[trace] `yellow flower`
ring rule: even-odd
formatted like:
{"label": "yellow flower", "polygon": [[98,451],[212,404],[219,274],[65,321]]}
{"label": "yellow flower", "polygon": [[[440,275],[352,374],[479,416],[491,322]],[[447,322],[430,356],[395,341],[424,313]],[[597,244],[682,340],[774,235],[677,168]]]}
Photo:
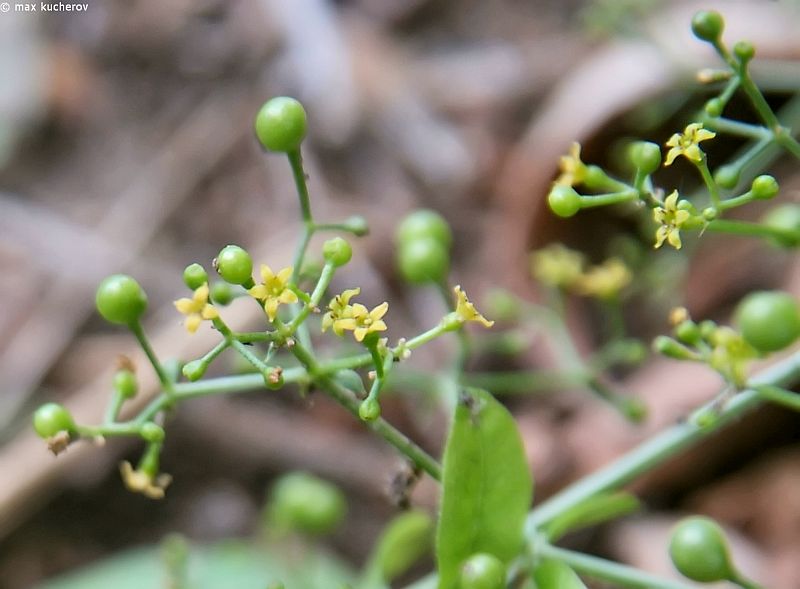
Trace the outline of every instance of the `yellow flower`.
{"label": "yellow flower", "polygon": [[582,275],[584,260],[583,255],[560,244],[554,244],[531,254],[531,267],[534,277],[544,284],[555,287],[569,287]]}
{"label": "yellow flower", "polygon": [[182,298],[173,302],[178,311],[187,316],[184,323],[187,330],[191,333],[195,333],[199,327],[203,320],[211,320],[220,316],[215,307],[208,302],[209,296],[209,288],[206,282],[194,291],[192,298]]}
{"label": "yellow flower", "polygon": [[130,491],[142,494],[151,499],[162,499],[165,494],[165,490],[171,482],[172,478],[169,474],[162,473],[155,476],[149,474],[142,470],[135,470],[129,462],[125,461],[120,464],[120,471],[124,484]]}
{"label": "yellow flower", "polygon": [[331,299],[328,306],[328,310],[322,318],[322,330],[323,332],[332,327],[337,336],[343,336],[344,329],[339,322],[343,319],[352,318],[352,307],[349,303],[351,298],[360,294],[360,288],[348,289]]}
{"label": "yellow flower", "polygon": [[682,134],[673,134],[671,138],[666,142],[666,146],[671,148],[666,155],[664,166],[670,166],[678,156],[682,155],[691,161],[696,163],[701,161],[704,155],[698,144],[702,141],[715,137],[715,133],[703,128],[703,125],[698,123],[692,123],[685,128]]}
{"label": "yellow flower", "polygon": [[274,321],[276,317],[279,305],[284,304],[290,304],[298,301],[297,295],[289,288],[288,283],[291,277],[293,271],[293,267],[287,267],[274,274],[269,266],[262,264],[260,268],[262,283],[251,288],[247,291],[250,295],[261,302],[270,321]]}
{"label": "yellow flower", "polygon": [[344,316],[334,322],[334,331],[338,329],[342,332],[345,330],[352,331],[356,340],[360,343],[370,333],[385,331],[388,327],[382,319],[388,309],[388,302],[384,302],[370,311],[364,305],[357,303],[347,308]]}
{"label": "yellow flower", "polygon": [[576,281],[575,288],[582,295],[595,297],[601,299],[609,299],[614,297],[631,282],[632,278],[631,272],[619,258],[610,258],[601,264],[591,268]]}
{"label": "yellow flower", "polygon": [[463,322],[473,321],[481,324],[488,329],[494,325],[494,321],[487,320],[475,307],[469,300],[465,292],[458,285],[454,287],[454,292],[456,296],[456,306],[455,315]]}
{"label": "yellow flower", "polygon": [[687,222],[691,218],[691,213],[686,210],[678,208],[678,193],[675,189],[664,201],[663,206],[653,209],[653,219],[659,226],[656,232],[656,239],[654,247],[659,248],[666,241],[676,249],[680,249],[682,245],[680,234],[680,230]]}
{"label": "yellow flower", "polygon": [[716,370],[727,380],[739,388],[745,387],[749,361],[757,357],[757,353],[744,339],[739,333],[728,327],[718,327],[713,333],[710,339],[713,346],[710,358],[710,366]]}
{"label": "yellow flower", "polygon": [[581,161],[580,156],[581,147],[579,143],[573,142],[569,149],[569,154],[560,158],[559,166],[561,173],[555,182],[557,184],[569,186],[575,186],[581,184],[585,179],[587,171],[587,166]]}

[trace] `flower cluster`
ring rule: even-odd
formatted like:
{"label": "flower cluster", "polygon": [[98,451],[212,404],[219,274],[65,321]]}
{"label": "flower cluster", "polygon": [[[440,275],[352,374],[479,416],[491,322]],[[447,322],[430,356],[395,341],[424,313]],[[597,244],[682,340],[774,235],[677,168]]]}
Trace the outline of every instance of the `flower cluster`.
{"label": "flower cluster", "polygon": [[346,290],[332,299],[322,320],[322,332],[327,331],[330,327],[337,335],[342,336],[345,331],[352,331],[356,341],[361,342],[370,334],[385,331],[388,325],[382,320],[388,309],[388,302],[384,302],[370,310],[362,304],[358,303],[350,304],[350,300],[361,292],[359,288]]}
{"label": "flower cluster", "polygon": [[599,264],[587,267],[586,259],[582,254],[561,244],[553,244],[531,254],[531,270],[534,277],[542,283],[552,287],[569,291],[584,296],[605,300],[616,298],[632,281],[633,276],[629,268],[619,258],[611,257]]}

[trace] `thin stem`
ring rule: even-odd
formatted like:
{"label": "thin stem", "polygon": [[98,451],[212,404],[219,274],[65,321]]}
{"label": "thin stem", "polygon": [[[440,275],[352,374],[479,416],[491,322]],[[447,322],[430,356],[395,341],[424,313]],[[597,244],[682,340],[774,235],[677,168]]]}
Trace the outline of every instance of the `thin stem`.
{"label": "thin stem", "polygon": [[703,119],[703,125],[716,132],[721,132],[754,139],[760,141],[766,140],[771,141],[773,137],[770,131],[761,126],[743,122],[723,117],[707,117]]}
{"label": "thin stem", "polygon": [[755,390],[763,400],[768,401],[783,406],[792,410],[800,412],[800,395],[784,388],[770,385],[765,385],[754,388]]}
{"label": "thin stem", "polygon": [[104,425],[112,424],[117,421],[120,411],[125,400],[125,398],[119,391],[115,390],[112,395],[111,401],[107,407],[104,419]]}
{"label": "thin stem", "polygon": [[638,569],[601,558],[557,547],[546,543],[536,546],[536,555],[545,558],[551,558],[565,563],[577,572],[596,579],[606,580],[631,589],[692,589],[689,585],[681,582],[664,579]]}
{"label": "thin stem", "polygon": [[799,236],[797,231],[763,225],[757,223],[735,220],[717,219],[708,223],[707,229],[713,231],[751,237],[766,238],[770,238],[792,242],[798,239]]}
{"label": "thin stem", "polygon": [[293,333],[302,324],[312,311],[318,307],[321,299],[328,288],[336,270],[336,266],[330,263],[326,263],[323,268],[316,286],[310,297],[309,301],[297,314],[288,325],[289,332]]}
{"label": "thin stem", "polygon": [[720,194],[719,187],[712,176],[707,164],[707,159],[704,154],[702,158],[699,162],[693,162],[700,173],[709,193],[712,206],[719,208],[720,206]]}
{"label": "thin stem", "polygon": [[313,224],[309,195],[306,180],[306,175],[303,167],[301,151],[297,149],[287,153],[296,187],[301,209],[302,218],[305,223]]}
{"label": "thin stem", "polygon": [[[533,509],[529,516],[528,525],[533,530],[595,494],[619,488],[640,474],[661,463],[756,407],[762,402],[758,391],[750,389],[740,392],[730,399],[719,411],[718,420],[713,426],[701,428],[688,421],[671,427],[637,447],[600,470],[568,487]],[[800,375],[800,351],[752,377],[749,385],[756,387],[767,384],[780,386],[793,381]],[[707,405],[697,411],[703,411]]]}
{"label": "thin stem", "polygon": [[580,195],[581,208],[589,208],[633,201],[639,199],[640,195],[638,190],[628,190],[617,192],[593,195]]}
{"label": "thin stem", "polygon": [[138,320],[128,325],[135,336],[140,346],[146,355],[158,378],[164,390],[167,394],[171,394],[173,390],[173,383],[167,374],[157,357],[139,321]]}

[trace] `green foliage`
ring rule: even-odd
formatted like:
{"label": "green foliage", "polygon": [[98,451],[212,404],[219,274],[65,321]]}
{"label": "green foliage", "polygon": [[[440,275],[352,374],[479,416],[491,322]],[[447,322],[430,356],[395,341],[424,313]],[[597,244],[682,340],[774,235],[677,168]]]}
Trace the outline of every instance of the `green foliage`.
{"label": "green foliage", "polygon": [[536,583],[537,589],[586,589],[586,585],[582,582],[578,576],[569,566],[558,560],[549,559],[543,561],[536,565],[533,571],[533,578]]}
{"label": "green foliage", "polygon": [[379,586],[390,583],[409,569],[420,559],[431,551],[433,547],[434,522],[428,514],[419,510],[411,510],[395,517],[386,527],[377,541],[364,573],[365,582],[367,586]]}
{"label": "green foliage", "polygon": [[462,563],[474,553],[489,553],[505,563],[518,553],[523,543],[523,524],[532,499],[533,481],[528,469],[522,442],[513,419],[509,412],[486,391],[472,389],[463,393],[456,408],[444,455],[440,517],[436,539],[439,589],[456,589]]}

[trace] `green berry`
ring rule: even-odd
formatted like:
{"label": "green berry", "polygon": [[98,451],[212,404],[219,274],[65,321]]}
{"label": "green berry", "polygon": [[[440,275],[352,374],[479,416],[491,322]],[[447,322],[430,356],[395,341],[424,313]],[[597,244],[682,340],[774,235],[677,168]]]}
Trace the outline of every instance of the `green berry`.
{"label": "green berry", "polygon": [[505,566],[496,556],[486,553],[476,553],[468,558],[463,564],[460,571],[458,589],[503,589],[506,585],[506,575]]}
{"label": "green berry", "polygon": [[190,381],[194,382],[202,378],[206,371],[208,366],[206,362],[201,359],[196,359],[185,364],[182,368],[183,375]]}
{"label": "green berry", "polygon": [[208,282],[208,276],[206,271],[203,266],[197,263],[193,263],[186,267],[183,273],[183,280],[187,287],[192,290],[195,290],[204,284]]}
{"label": "green berry", "polygon": [[800,335],[800,307],[794,296],[782,291],[762,291],[748,295],[739,305],[736,312],[737,323],[746,342],[761,352],[771,352],[783,349],[794,342]]}
{"label": "green berry", "polygon": [[373,398],[367,398],[359,405],[359,417],[364,421],[368,422],[376,420],[381,415],[381,409],[378,401]]}
{"label": "green berry", "polygon": [[366,236],[369,232],[369,227],[366,219],[362,216],[358,215],[354,215],[345,220],[342,224],[343,228],[348,231],[357,236]]}
{"label": "green berry", "polygon": [[265,149],[277,152],[292,152],[299,148],[306,134],[307,122],[306,113],[301,103],[294,98],[286,97],[277,97],[266,101],[257,114],[255,121],[255,130],[258,140]]}
{"label": "green berry", "polygon": [[42,438],[47,439],[63,431],[70,432],[75,431],[75,424],[71,415],[62,405],[55,403],[48,403],[39,407],[34,414],[33,419],[33,426],[37,434]]}
{"label": "green berry", "polygon": [[210,297],[213,303],[225,306],[231,303],[234,297],[234,293],[229,284],[223,281],[217,281],[210,287]]}
{"label": "green berry", "polygon": [[704,109],[707,114],[712,117],[720,117],[724,109],[724,102],[720,98],[716,97],[709,100],[705,105]]}
{"label": "green berry", "polygon": [[695,345],[699,343],[701,339],[700,327],[693,321],[688,319],[683,321],[674,328],[675,335],[680,341],[690,345]]}
{"label": "green berry", "polygon": [[632,163],[642,174],[651,174],[657,170],[661,164],[661,151],[659,146],[655,143],[643,141],[637,141],[630,146],[629,156]]}
{"label": "green berry", "polygon": [[98,287],[96,294],[96,307],[100,314],[108,321],[115,324],[128,325],[135,323],[145,311],[147,306],[147,296],[136,280],[129,276],[120,274],[116,274],[105,278]]}
{"label": "green berry", "polygon": [[336,267],[342,266],[348,263],[352,256],[352,249],[349,243],[344,239],[340,237],[336,237],[326,241],[323,245],[323,256],[326,261]]}
{"label": "green berry", "polygon": [[762,224],[773,229],[780,230],[788,234],[779,237],[771,238],[774,244],[784,247],[794,247],[800,245],[800,205],[796,204],[784,204],[771,209],[767,212],[761,220]]}
{"label": "green berry", "polygon": [[655,352],[674,359],[681,360],[691,360],[696,358],[692,351],[670,337],[661,335],[656,337],[653,341],[652,347]]}
{"label": "green berry", "polygon": [[773,198],[779,193],[779,185],[773,176],[769,175],[760,175],[753,180],[751,187],[751,194],[755,199],[766,200]]}
{"label": "green berry", "polygon": [[447,249],[438,240],[428,237],[401,244],[397,251],[397,263],[401,274],[404,279],[413,284],[436,283],[443,282],[448,274],[450,261]]}
{"label": "green berry", "polygon": [[740,62],[745,63],[749,61],[754,57],[755,53],[755,49],[752,43],[745,41],[738,41],[733,48],[734,53],[740,61]]}
{"label": "green berry", "polygon": [[716,11],[699,11],[693,16],[691,25],[692,30],[696,37],[704,41],[713,42],[717,41],[720,37],[724,28],[724,20],[720,13]]}
{"label": "green berry", "polygon": [[581,200],[580,196],[572,187],[563,185],[555,185],[551,190],[548,196],[548,203],[552,211],[558,216],[565,218],[574,216],[581,208]]}
{"label": "green berry", "polygon": [[587,165],[585,175],[583,179],[583,184],[588,188],[592,190],[601,190],[608,189],[611,181],[609,177],[601,167],[596,165]]}
{"label": "green berry", "polygon": [[120,369],[114,374],[112,386],[114,390],[118,392],[123,398],[129,399],[134,397],[138,390],[138,383],[134,373],[128,369]]}
{"label": "green berry", "polygon": [[152,422],[147,422],[141,426],[140,433],[141,437],[146,441],[150,443],[162,443],[165,437],[165,432],[162,427]]}
{"label": "green berry", "polygon": [[220,276],[227,282],[231,284],[242,285],[251,281],[253,267],[252,260],[248,252],[239,246],[233,245],[226,245],[219,253],[215,261],[215,267]]}
{"label": "green berry", "polygon": [[345,498],[339,489],[330,483],[305,472],[294,472],[281,477],[273,487],[268,512],[273,522],[282,528],[314,535],[326,534],[334,530],[342,520],[346,511]]}
{"label": "green berry", "polygon": [[707,517],[693,516],[685,519],[677,524],[672,533],[669,548],[670,557],[677,570],[686,577],[692,580],[700,582],[714,582],[730,579],[734,572],[730,559],[727,543],[722,528],[714,521]]}
{"label": "green berry", "polygon": [[452,232],[448,223],[439,213],[428,209],[419,209],[406,216],[397,228],[396,235],[396,243],[400,248],[419,239],[432,239],[438,242],[446,251],[452,246]]}
{"label": "green berry", "polygon": [[738,184],[740,176],[740,171],[739,167],[731,165],[725,165],[727,166],[722,166],[715,172],[714,177],[715,182],[722,188],[731,189],[735,187]]}

